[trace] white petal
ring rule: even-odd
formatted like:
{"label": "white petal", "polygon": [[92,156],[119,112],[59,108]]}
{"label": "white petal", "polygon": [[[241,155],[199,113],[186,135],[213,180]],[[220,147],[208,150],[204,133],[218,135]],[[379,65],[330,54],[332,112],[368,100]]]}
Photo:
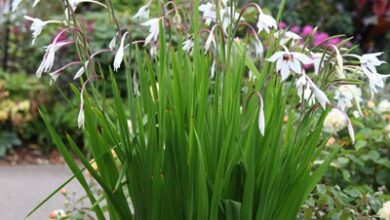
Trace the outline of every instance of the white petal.
{"label": "white petal", "polygon": [[258,123],[259,130],[262,136],[264,136],[265,132],[265,121],[264,106],[263,99],[260,94],[259,97],[259,102],[260,102]]}
{"label": "white petal", "polygon": [[117,71],[120,67],[124,57],[124,45],[125,39],[128,33],[127,31],[122,37],[120,47],[119,47],[114,59],[114,65],[113,63],[114,69],[114,71]]}
{"label": "white petal", "polygon": [[281,81],[283,81],[287,79],[289,77],[290,73],[290,69],[288,63],[284,61],[282,61],[281,64],[281,72],[280,70],[281,76]]}
{"label": "white petal", "polygon": [[292,53],[292,54],[294,58],[296,58],[304,64],[312,64],[313,62],[312,58],[311,60],[307,55],[301,53],[295,52]]}
{"label": "white petal", "polygon": [[266,60],[269,60],[267,61],[274,62],[279,59],[283,57],[286,53],[287,52],[279,51],[275,53],[274,54]]}
{"label": "white petal", "polygon": [[84,74],[86,68],[88,67],[89,61],[86,61],[84,66],[81,67],[76,73],[74,77],[74,79],[76,79],[80,77]]}

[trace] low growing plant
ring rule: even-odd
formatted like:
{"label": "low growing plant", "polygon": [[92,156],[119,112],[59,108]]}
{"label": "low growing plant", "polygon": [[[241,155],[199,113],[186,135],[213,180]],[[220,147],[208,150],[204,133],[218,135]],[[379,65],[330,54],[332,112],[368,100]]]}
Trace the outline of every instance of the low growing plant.
{"label": "low growing plant", "polygon": [[[201,4],[198,0],[180,3],[156,1],[149,1],[131,18],[149,30],[145,40],[132,40],[131,27],[123,27],[118,23],[112,1],[99,2],[88,0],[66,0],[60,2],[65,12],[65,21],[49,46],[37,71],[38,78],[47,73],[54,82],[66,72],[67,67],[75,65],[81,67],[73,77],[82,82],[81,91],[73,87],[80,100],[79,125],[84,131],[85,143],[92,155],[92,162],[81,152],[71,137],[64,143],[46,115],[42,115],[55,143],[74,174],[86,191],[97,219],[105,219],[102,206],[107,203],[107,214],[112,219],[295,219],[307,197],[321,179],[337,152],[337,146],[319,166],[313,164],[323,150],[327,139],[322,136],[323,121],[332,108],[344,115],[352,143],[354,142],[354,132],[345,107],[355,102],[355,94],[341,87],[353,88],[360,84],[362,76],[368,78],[372,94],[383,86],[385,77],[375,70],[382,62],[377,58],[380,54],[355,55],[352,48],[343,48],[350,40],[344,40],[335,45],[320,44],[313,48],[307,46],[315,31],[305,39],[298,39],[289,31],[277,29],[277,23],[281,18],[285,1],[281,3],[276,20],[254,3],[246,3],[239,10],[233,1],[206,2]],[[81,14],[76,12],[86,2],[91,2],[107,9],[109,23],[106,29],[114,35],[107,48],[92,48],[86,40],[86,33],[80,25]],[[80,61],[72,62],[57,70],[52,70],[56,53],[61,47],[75,46]],[[105,193],[103,197],[95,197],[82,173],[86,168]],[[103,70],[95,58],[101,54],[114,52],[113,70]],[[126,92],[120,92],[114,77],[123,74],[127,79]],[[33,19],[34,39],[46,25],[53,25]],[[65,32],[73,36],[72,40],[59,40]],[[77,164],[71,153],[77,154],[84,167]],[[154,12],[154,18],[149,18],[150,10]]]}

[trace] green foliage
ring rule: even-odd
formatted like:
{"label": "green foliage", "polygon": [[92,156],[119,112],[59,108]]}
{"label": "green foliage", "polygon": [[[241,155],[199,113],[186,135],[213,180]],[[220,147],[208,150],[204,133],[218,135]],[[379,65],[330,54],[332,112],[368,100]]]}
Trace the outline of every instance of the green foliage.
{"label": "green foliage", "polygon": [[381,207],[383,202],[389,199],[389,196],[385,196],[382,192],[376,192],[370,187],[365,185],[361,186],[349,186],[344,189],[341,189],[337,186],[330,186],[319,184],[306,202],[298,219],[310,220],[314,219],[329,220],[336,220],[348,219],[352,220],[365,219],[375,219],[376,214]]}
{"label": "green foliage", "polygon": [[7,150],[9,150],[13,148],[14,147],[19,146],[21,145],[21,141],[17,136],[15,133],[11,132],[4,131],[0,131],[0,157],[4,157],[7,152]]}

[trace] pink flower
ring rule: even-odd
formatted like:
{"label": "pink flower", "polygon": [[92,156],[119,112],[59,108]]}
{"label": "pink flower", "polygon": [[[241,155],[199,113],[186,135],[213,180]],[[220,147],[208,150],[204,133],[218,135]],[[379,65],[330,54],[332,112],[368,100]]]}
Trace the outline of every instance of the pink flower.
{"label": "pink flower", "polygon": [[341,39],[339,38],[334,38],[328,41],[328,45],[336,45],[340,43],[341,41]]}
{"label": "pink flower", "polygon": [[320,44],[328,38],[329,38],[329,35],[326,33],[321,32],[319,33],[314,35],[314,43],[313,41],[314,46],[318,46]]}
{"label": "pink flower", "polygon": [[302,35],[305,37],[312,33],[313,29],[314,30],[313,26],[309,25],[308,25],[304,26],[304,27],[302,31]]}
{"label": "pink flower", "polygon": [[281,29],[285,29],[287,26],[285,22],[281,21],[280,21],[278,25],[279,28]]}
{"label": "pink flower", "polygon": [[295,33],[300,33],[301,31],[301,27],[297,25],[293,25],[295,26],[292,26],[290,30]]}

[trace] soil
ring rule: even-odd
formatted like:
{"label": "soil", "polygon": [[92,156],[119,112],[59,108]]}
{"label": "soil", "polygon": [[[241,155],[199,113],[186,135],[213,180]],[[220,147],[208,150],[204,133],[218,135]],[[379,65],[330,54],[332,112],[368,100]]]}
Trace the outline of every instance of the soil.
{"label": "soil", "polygon": [[27,145],[29,146],[20,147],[15,149],[11,151],[4,157],[0,157],[0,166],[5,166],[28,165],[35,165],[56,164],[64,164],[64,160],[60,154],[57,150],[53,150],[52,152],[48,154],[43,152],[37,146],[33,145]]}

